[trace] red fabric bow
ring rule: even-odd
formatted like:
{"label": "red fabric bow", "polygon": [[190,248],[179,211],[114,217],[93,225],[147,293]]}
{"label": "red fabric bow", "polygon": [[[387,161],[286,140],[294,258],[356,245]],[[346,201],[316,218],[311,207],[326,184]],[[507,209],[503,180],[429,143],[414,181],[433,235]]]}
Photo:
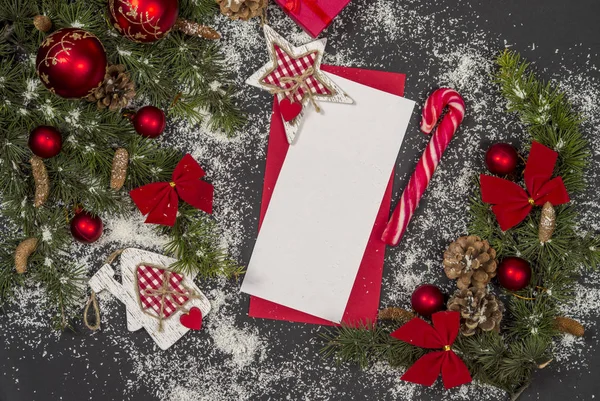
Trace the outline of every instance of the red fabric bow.
{"label": "red fabric bow", "polygon": [[175,222],[178,209],[179,197],[187,203],[210,214],[212,213],[214,188],[212,184],[200,180],[206,173],[190,154],[186,154],[177,165],[173,173],[171,182],[160,182],[148,184],[130,191],[131,198],[143,215],[148,215],[145,222],[149,223],[173,226]]}
{"label": "red fabric bow", "polygon": [[492,209],[502,230],[505,231],[522,222],[529,213],[534,204],[540,206],[547,202],[555,206],[569,202],[569,197],[561,177],[551,178],[559,154],[534,140],[524,173],[524,178],[528,193],[516,183],[496,177],[481,174],[480,178],[482,198],[483,202],[493,204]]}
{"label": "red fabric bow", "polygon": [[439,349],[443,350],[428,353],[415,362],[404,374],[401,379],[410,382],[430,386],[436,381],[441,371],[444,386],[447,389],[471,382],[472,378],[465,363],[457,356],[451,348],[458,334],[460,326],[460,312],[445,311],[434,313],[432,317],[433,327],[420,318],[414,318],[390,335],[400,340],[422,348]]}

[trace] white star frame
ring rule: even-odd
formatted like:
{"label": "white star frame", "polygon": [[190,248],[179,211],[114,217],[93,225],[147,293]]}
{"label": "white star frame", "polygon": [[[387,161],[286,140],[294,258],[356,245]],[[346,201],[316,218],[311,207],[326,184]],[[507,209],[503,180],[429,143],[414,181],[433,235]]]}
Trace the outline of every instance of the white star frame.
{"label": "white star frame", "polygon": [[[315,53],[316,57],[312,66],[314,70],[312,76],[318,84],[319,88],[324,88],[330,92],[330,94],[319,94],[311,90],[312,98],[317,102],[331,102],[353,104],[353,100],[334,82],[326,75],[320,71],[320,67],[326,44],[326,39],[319,39],[298,47],[293,46],[285,39],[267,25],[263,26],[265,38],[268,44],[267,48],[270,56],[270,61],[248,78],[246,82],[248,84],[271,92],[275,89],[279,89],[279,86],[269,85],[264,82],[265,78],[276,70],[280,64],[275,53],[275,44],[292,58],[297,60],[307,56],[308,54]],[[311,102],[311,96],[306,95],[301,98],[302,109],[298,115],[289,121],[282,118],[284,125],[287,139],[291,146],[300,129],[306,109]],[[280,103],[287,97],[285,93],[275,93]]]}

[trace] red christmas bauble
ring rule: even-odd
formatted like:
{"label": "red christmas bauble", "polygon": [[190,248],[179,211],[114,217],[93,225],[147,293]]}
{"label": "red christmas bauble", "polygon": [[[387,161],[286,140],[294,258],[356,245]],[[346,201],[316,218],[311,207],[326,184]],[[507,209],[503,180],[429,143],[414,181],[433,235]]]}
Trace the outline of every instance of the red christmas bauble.
{"label": "red christmas bauble", "polygon": [[507,257],[502,260],[497,269],[497,276],[501,286],[511,291],[517,291],[526,287],[529,283],[531,278],[532,272],[530,265],[526,260],[516,257]]}
{"label": "red christmas bauble", "polygon": [[517,152],[512,145],[504,143],[498,143],[491,146],[486,153],[485,159],[488,170],[493,174],[502,175],[507,175],[512,173],[516,168],[519,158]]}
{"label": "red christmas bauble", "polygon": [[107,66],[107,56],[103,46],[96,36],[84,30],[76,28],[63,28],[48,36],[42,43],[38,50],[36,62],[37,72],[44,85],[52,92],[66,98],[80,98],[85,96],[93,89],[99,86],[103,81]]}
{"label": "red christmas bauble", "polygon": [[62,145],[62,140],[61,133],[56,128],[49,126],[37,126],[30,134],[28,142],[28,145],[34,154],[42,158],[50,158],[55,156],[60,152]]}
{"label": "red christmas bauble", "polygon": [[103,232],[103,223],[100,217],[92,215],[91,213],[84,211],[80,211],[72,218],[70,225],[72,235],[77,240],[84,243],[92,243],[99,239]]}
{"label": "red christmas bauble", "polygon": [[145,137],[153,138],[159,136],[164,131],[166,124],[166,120],[165,113],[160,109],[153,106],[144,106],[138,110],[133,119],[134,127],[137,133]]}
{"label": "red christmas bauble", "polygon": [[411,300],[412,308],[419,314],[425,316],[429,316],[434,313],[443,309],[445,303],[444,300],[444,296],[440,289],[436,286],[431,284],[424,284],[415,289],[412,295]]}
{"label": "red christmas bauble", "polygon": [[167,35],[174,25],[177,19],[179,10],[178,0],[109,0],[109,12],[110,22],[120,34],[133,41],[138,42],[152,42],[160,39]]}

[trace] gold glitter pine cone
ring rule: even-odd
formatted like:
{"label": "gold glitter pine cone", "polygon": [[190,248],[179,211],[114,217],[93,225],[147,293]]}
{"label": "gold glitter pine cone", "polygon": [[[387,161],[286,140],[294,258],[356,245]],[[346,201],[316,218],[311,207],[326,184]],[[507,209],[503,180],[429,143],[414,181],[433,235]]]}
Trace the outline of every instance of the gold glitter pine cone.
{"label": "gold glitter pine cone", "polygon": [[461,315],[461,324],[460,331],[462,335],[467,336],[474,335],[478,329],[485,331],[499,331],[504,309],[502,302],[494,295],[487,292],[486,288],[477,288],[473,287],[468,289],[457,290],[449,300],[447,306],[449,311],[458,311]]}
{"label": "gold glitter pine cone", "polygon": [[125,72],[125,65],[111,65],[107,69],[103,83],[90,94],[86,99],[91,102],[96,102],[99,110],[103,110],[107,108],[112,111],[117,111],[128,106],[130,102],[136,95],[134,82],[131,79],[129,73]]}
{"label": "gold glitter pine cone", "polygon": [[496,274],[497,265],[496,256],[496,251],[489,245],[488,241],[484,240],[477,236],[462,236],[449,245],[448,249],[444,253],[444,258],[443,263],[446,276],[451,279],[458,279],[457,284],[458,288],[462,290],[472,287],[480,288],[484,288]]}
{"label": "gold glitter pine cone", "polygon": [[223,15],[227,16],[233,20],[238,20],[238,19],[246,21],[254,17],[264,15],[266,7],[268,6],[268,0],[216,0],[216,3],[219,4],[220,10]]}
{"label": "gold glitter pine cone", "polygon": [[33,23],[36,29],[37,29],[42,32],[49,32],[52,27],[52,22],[50,18],[44,15],[36,15],[33,19]]}

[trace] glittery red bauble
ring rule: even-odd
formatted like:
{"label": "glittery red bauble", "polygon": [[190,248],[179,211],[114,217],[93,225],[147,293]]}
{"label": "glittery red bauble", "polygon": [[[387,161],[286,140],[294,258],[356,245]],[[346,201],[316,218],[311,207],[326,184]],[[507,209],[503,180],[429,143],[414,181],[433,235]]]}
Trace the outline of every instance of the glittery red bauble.
{"label": "glittery red bauble", "polygon": [[36,62],[38,76],[47,88],[58,95],[67,98],[80,98],[86,96],[90,91],[101,84],[105,75],[107,64],[107,57],[103,46],[96,36],[84,30],[76,28],[63,28],[48,36],[42,43],[38,51]]}
{"label": "glittery red bauble", "polygon": [[138,110],[133,119],[134,127],[137,133],[145,137],[153,138],[158,136],[165,130],[166,120],[165,113],[159,108],[152,106],[144,106]]}
{"label": "glittery red bauble", "polygon": [[517,291],[526,287],[529,283],[531,278],[532,272],[530,265],[526,260],[516,257],[507,257],[502,260],[497,269],[497,276],[501,286],[512,291]]}
{"label": "glittery red bauble", "polygon": [[85,211],[80,211],[75,215],[71,221],[71,233],[76,240],[86,243],[92,243],[99,239],[103,232],[103,223],[99,216],[95,216]]}
{"label": "glittery red bauble", "polygon": [[109,14],[111,23],[119,33],[131,40],[138,42],[152,42],[162,38],[171,30],[177,19],[179,9],[178,0],[109,0]]}
{"label": "glittery red bauble", "polygon": [[504,143],[498,143],[491,146],[486,153],[485,161],[488,169],[491,173],[499,175],[507,175],[512,173],[516,168],[519,158],[517,152],[512,145]]}
{"label": "glittery red bauble", "polygon": [[434,313],[443,309],[445,303],[444,300],[444,296],[437,286],[430,284],[425,284],[416,288],[412,295],[411,300],[412,308],[419,314],[425,316],[429,316]]}
{"label": "glittery red bauble", "polygon": [[61,133],[56,128],[49,126],[39,126],[32,131],[29,136],[28,145],[34,154],[42,158],[50,158],[55,156],[60,152],[62,145],[62,140]]}

